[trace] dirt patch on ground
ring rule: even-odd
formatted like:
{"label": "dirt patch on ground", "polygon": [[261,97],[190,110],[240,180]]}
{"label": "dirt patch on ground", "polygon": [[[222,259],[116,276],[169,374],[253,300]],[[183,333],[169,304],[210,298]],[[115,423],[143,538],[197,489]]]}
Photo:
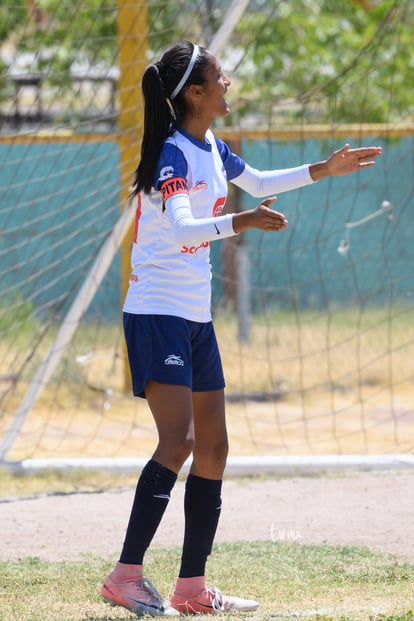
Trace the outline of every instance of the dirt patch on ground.
{"label": "dirt patch on ground", "polygon": [[[373,473],[334,477],[272,479],[260,480],[225,480],[223,488],[223,507],[216,541],[290,540],[302,543],[363,546],[397,555],[402,559],[414,564],[414,472],[377,474]],[[16,499],[4,499],[0,501],[0,522],[3,528],[0,543],[0,559],[5,560],[34,556],[53,561],[79,558],[83,553],[91,553],[104,557],[117,555],[121,547],[135,489],[98,493],[68,494]],[[181,544],[183,535],[183,505],[184,483],[179,481],[174,490],[169,506],[154,540],[154,544]]]}

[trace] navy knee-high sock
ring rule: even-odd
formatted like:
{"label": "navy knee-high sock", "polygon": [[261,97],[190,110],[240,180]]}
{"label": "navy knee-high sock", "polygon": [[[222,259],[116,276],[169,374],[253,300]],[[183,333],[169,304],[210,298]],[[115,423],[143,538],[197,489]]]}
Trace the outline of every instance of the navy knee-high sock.
{"label": "navy knee-high sock", "polygon": [[207,479],[190,474],[187,479],[184,502],[185,522],[185,529],[183,549],[179,577],[185,578],[205,575],[205,567],[207,559],[211,551],[217,528],[221,507],[221,493],[222,481]]}
{"label": "navy knee-high sock", "polygon": [[142,565],[145,552],[150,544],[160,522],[168,503],[171,491],[177,479],[177,474],[151,459],[143,469],[138,482],[120,560],[121,563]]}

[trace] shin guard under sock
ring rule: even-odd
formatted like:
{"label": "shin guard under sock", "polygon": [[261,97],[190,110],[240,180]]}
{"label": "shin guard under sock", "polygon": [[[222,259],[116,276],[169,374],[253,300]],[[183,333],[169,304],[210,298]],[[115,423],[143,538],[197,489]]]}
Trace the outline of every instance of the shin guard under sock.
{"label": "shin guard under sock", "polygon": [[142,565],[145,552],[151,542],[160,522],[168,503],[171,491],[177,479],[177,474],[151,459],[143,469],[137,485],[135,495],[122,552],[120,558],[120,563]]}
{"label": "shin guard under sock", "polygon": [[190,474],[187,479],[184,503],[185,519],[185,529],[183,549],[179,578],[187,578],[197,576],[204,576],[207,558],[211,552],[221,510],[221,491],[222,481],[207,479]]}

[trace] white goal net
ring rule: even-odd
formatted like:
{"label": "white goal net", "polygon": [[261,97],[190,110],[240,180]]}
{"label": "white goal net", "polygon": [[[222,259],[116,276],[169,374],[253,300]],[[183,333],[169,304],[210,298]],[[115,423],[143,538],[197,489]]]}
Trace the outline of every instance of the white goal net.
{"label": "white goal net", "polygon": [[[383,154],[373,169],[281,195],[276,204],[289,220],[289,229],[276,237],[253,231],[221,244],[212,244],[214,318],[225,370],[228,423],[232,456],[407,455],[414,450],[414,314],[413,247],[414,111],[412,88],[414,5],[407,0],[378,2],[276,1],[155,1],[128,3],[120,0],[16,2],[5,0],[0,9],[0,459],[6,464],[34,458],[112,458],[149,456],[157,440],[146,402],[131,396],[121,326],[121,307],[129,272],[129,256],[134,205],[127,202],[142,131],[141,75],[147,63],[157,59],[166,46],[185,38],[213,48],[233,83],[228,94],[233,113],[214,129],[251,165],[263,169],[288,167],[323,159],[346,142],[355,146],[382,145]],[[228,208],[234,210],[254,207],[256,200],[232,190]]]}

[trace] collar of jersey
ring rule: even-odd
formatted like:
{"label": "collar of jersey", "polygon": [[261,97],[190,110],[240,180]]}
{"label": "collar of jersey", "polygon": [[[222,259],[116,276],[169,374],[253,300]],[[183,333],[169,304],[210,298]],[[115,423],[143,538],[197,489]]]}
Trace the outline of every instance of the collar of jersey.
{"label": "collar of jersey", "polygon": [[210,143],[208,142],[202,142],[198,140],[182,128],[178,128],[177,131],[185,137],[191,142],[198,147],[205,151],[210,152],[212,151],[212,147]]}

